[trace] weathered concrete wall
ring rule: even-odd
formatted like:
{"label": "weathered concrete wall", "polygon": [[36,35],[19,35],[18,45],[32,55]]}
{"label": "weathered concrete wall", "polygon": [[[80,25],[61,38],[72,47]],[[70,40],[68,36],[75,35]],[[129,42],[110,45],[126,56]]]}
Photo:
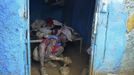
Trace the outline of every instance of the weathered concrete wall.
{"label": "weathered concrete wall", "polygon": [[24,1],[26,0],[0,0],[0,75],[25,75],[25,60],[26,62],[25,55],[25,49],[26,51],[25,44],[25,34],[26,26],[26,22],[22,17],[22,13],[24,10]]}
{"label": "weathered concrete wall", "polygon": [[[102,1],[109,1],[107,2],[108,4],[107,9],[106,11],[102,10],[103,6],[102,5],[102,9],[100,5],[100,8],[98,12],[97,11],[98,15],[97,20],[98,18],[97,25],[97,29],[96,40],[94,52],[94,62],[93,67],[94,65],[94,71],[103,73],[102,72],[106,73],[113,72],[113,73],[117,72],[120,68],[122,58],[124,53],[126,42],[126,26],[127,14],[124,10],[125,8],[124,4],[124,0],[99,0]],[[101,6],[101,1],[100,4]]]}
{"label": "weathered concrete wall", "polygon": [[[127,34],[127,45],[125,51],[124,56],[122,60],[121,69],[120,67],[120,72],[127,75],[133,75],[134,73],[134,28],[132,31]],[[131,73],[133,74],[130,74]]]}
{"label": "weathered concrete wall", "polygon": [[134,73],[134,0],[126,0],[126,7],[127,11],[129,14],[127,21],[126,28],[127,26],[127,35],[126,33],[127,38],[127,42],[126,45],[127,43],[126,47],[123,59],[122,58],[122,62],[120,70],[122,74],[127,75],[133,75]]}

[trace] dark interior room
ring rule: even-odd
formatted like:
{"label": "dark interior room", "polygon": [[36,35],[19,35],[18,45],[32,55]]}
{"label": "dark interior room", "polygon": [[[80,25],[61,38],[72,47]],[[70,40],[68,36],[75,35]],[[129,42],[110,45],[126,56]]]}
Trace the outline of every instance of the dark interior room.
{"label": "dark interior room", "polygon": [[[94,14],[95,6],[95,0],[30,0],[30,28],[31,48],[31,75],[87,75],[89,70],[90,60],[90,52],[88,55],[87,50],[90,49],[91,42],[92,26]],[[42,71],[42,65],[40,57],[41,57],[40,54],[42,53],[38,52],[43,48],[39,46],[41,46],[43,41],[46,43],[47,40],[52,41],[57,40],[57,34],[58,36],[58,48],[59,46],[59,42],[60,42],[60,46],[64,48],[64,52],[63,50],[61,54],[60,52],[60,56],[57,56],[57,59],[51,58],[53,59],[51,63],[47,61],[48,62],[44,62],[45,68],[45,70],[43,67],[43,74]],[[59,58],[60,60],[60,57],[65,61],[57,60]],[[46,49],[50,46],[45,44],[46,48]],[[36,57],[37,59],[36,55],[37,55],[39,59],[37,62]],[[59,31],[61,31],[62,32],[58,35]],[[67,57],[67,62],[65,60]],[[68,63],[68,64],[65,65],[65,63]],[[59,40],[60,37],[60,41]]]}

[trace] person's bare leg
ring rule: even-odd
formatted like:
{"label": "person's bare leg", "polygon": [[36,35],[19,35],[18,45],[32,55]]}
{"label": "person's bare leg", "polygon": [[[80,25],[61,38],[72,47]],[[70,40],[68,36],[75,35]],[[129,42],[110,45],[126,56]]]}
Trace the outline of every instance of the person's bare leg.
{"label": "person's bare leg", "polygon": [[51,60],[62,61],[65,59],[63,57],[59,57],[51,55],[49,57]]}
{"label": "person's bare leg", "polygon": [[46,72],[46,71],[45,62],[44,64],[45,60],[44,58],[45,56],[45,47],[46,49],[45,44],[44,45],[43,43],[39,45],[39,56],[41,67],[40,72],[41,70],[41,75],[48,75]]}
{"label": "person's bare leg", "polygon": [[[64,50],[65,49],[61,46],[60,48],[59,46],[58,52],[53,55],[51,55],[48,57],[52,60],[60,61],[64,62],[64,65],[67,65],[73,62],[71,60],[69,57],[66,57],[60,56]],[[58,58],[58,56],[59,56],[59,57]]]}
{"label": "person's bare leg", "polygon": [[[49,64],[53,67],[57,67],[58,66],[51,61],[51,60],[60,61],[64,60],[62,59],[64,58],[58,57],[56,56],[60,56],[64,50],[64,48],[62,47],[60,47],[56,50],[59,51],[53,54],[51,52],[49,56],[50,61],[47,63]],[[51,51],[51,47],[48,47],[48,50]]]}
{"label": "person's bare leg", "polygon": [[52,56],[52,55],[48,57],[52,60],[60,61],[64,62],[64,66],[68,65],[72,63],[72,60],[68,57],[62,57]]}

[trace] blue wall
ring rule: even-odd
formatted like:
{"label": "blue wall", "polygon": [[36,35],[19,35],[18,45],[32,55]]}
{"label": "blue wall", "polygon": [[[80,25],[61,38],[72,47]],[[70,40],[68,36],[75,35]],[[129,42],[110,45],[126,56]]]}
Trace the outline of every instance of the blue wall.
{"label": "blue wall", "polygon": [[0,0],[0,75],[25,75],[26,58],[26,54],[25,50],[26,52],[25,42],[26,38],[25,40],[25,33],[27,25],[26,24],[26,19],[25,21],[22,17],[24,6],[24,0],[3,0],[5,1]]}
{"label": "blue wall", "polygon": [[[0,0],[0,47],[0,75],[25,75],[26,61],[26,43],[25,32],[27,28],[26,20],[23,19],[22,15],[23,15],[25,0]],[[126,41],[126,25],[125,27],[127,17],[127,13],[125,12],[124,11],[124,0],[109,0],[108,11],[109,12],[104,13],[98,12],[99,16],[98,14],[97,32],[95,46],[95,56],[94,63],[93,68],[94,66],[94,71],[107,72],[115,72],[119,70],[122,57],[124,53]],[[89,28],[88,27],[90,23],[90,17],[86,17],[91,15],[86,15],[88,11],[87,9],[89,8],[87,4],[88,4],[88,0],[84,0],[85,6],[81,6],[83,2],[79,0],[77,0],[72,6],[74,7],[70,13],[72,14],[70,21],[69,20],[69,19],[66,21],[70,22],[73,27],[80,32],[83,37],[87,37],[89,36],[84,33],[88,33]],[[36,17],[40,17],[42,16],[38,16]],[[85,7],[86,10],[84,10]],[[79,9],[78,7],[79,5]]]}
{"label": "blue wall", "polygon": [[88,44],[90,44],[91,35],[92,27],[92,23],[94,14],[95,0],[66,0],[64,12],[64,19],[65,23],[66,23],[70,26],[74,28],[77,32],[79,32],[82,37],[84,38],[84,42]]}
{"label": "blue wall", "polygon": [[63,15],[62,17],[63,13],[63,8],[59,6],[50,6],[45,3],[44,0],[30,0],[30,16],[31,20],[30,18],[31,22],[33,22],[37,19],[46,19],[50,17],[54,19],[58,19],[56,20],[62,21],[63,19]]}
{"label": "blue wall", "polygon": [[100,11],[98,11],[98,15],[97,20],[98,18],[97,25],[97,29],[95,45],[94,44],[95,48],[93,49],[94,53],[94,71],[103,72],[117,72],[120,68],[121,62],[124,52],[126,45],[126,26],[127,16],[127,12],[123,11],[126,10],[123,8],[125,8],[124,4],[124,0],[109,0],[108,5],[108,11],[104,13]]}

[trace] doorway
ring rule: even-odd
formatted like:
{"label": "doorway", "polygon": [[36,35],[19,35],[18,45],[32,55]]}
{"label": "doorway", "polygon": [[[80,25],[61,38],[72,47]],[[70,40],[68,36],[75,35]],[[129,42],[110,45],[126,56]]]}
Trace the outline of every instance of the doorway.
{"label": "doorway", "polygon": [[[41,75],[40,68],[41,70],[41,66],[40,62],[35,60],[33,55],[36,54],[35,49],[37,49],[41,43],[42,42],[42,35],[44,36],[45,35],[39,32],[41,32],[41,31],[45,33],[48,32],[50,35],[49,30],[44,30],[46,26],[47,25],[58,25],[58,27],[61,26],[60,29],[62,26],[66,26],[70,28],[71,30],[72,35],[75,34],[78,36],[75,36],[75,40],[71,38],[70,40],[67,34],[66,37],[68,39],[63,42],[62,40],[62,46],[64,47],[64,51],[60,54],[64,57],[68,57],[71,59],[72,63],[68,65],[70,73],[70,75],[87,75],[89,71],[90,58],[90,54],[87,53],[87,49],[89,49],[91,45],[91,44],[92,24],[94,15],[95,3],[95,1],[93,0],[90,1],[88,0],[81,1],[81,0],[58,0],[31,0],[30,3],[30,34],[31,52],[31,75]],[[46,70],[48,75],[59,75],[61,74],[60,69],[63,65],[64,63],[61,61],[52,61],[56,67],[50,66],[52,65],[47,63],[45,64]],[[40,29],[43,27],[44,29]],[[43,39],[45,38],[43,36]],[[54,32],[53,35],[55,32],[54,30]],[[74,39],[74,36],[73,37]]]}

